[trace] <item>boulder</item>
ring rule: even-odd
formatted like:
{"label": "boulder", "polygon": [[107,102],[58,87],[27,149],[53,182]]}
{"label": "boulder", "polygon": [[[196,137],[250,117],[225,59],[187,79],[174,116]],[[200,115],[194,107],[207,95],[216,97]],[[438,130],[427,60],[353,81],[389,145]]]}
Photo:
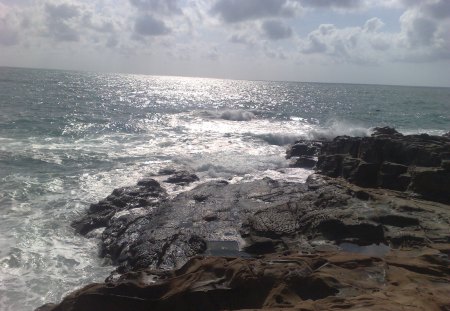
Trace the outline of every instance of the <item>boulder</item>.
{"label": "boulder", "polygon": [[168,177],[165,181],[165,182],[174,184],[185,185],[199,180],[198,176],[195,174],[191,172],[187,171],[177,171]]}
{"label": "boulder", "polygon": [[314,157],[305,156],[301,156],[297,158],[290,164],[290,167],[294,167],[311,169],[312,168],[316,165],[317,161]]}
{"label": "boulder", "polygon": [[321,146],[322,143],[319,141],[309,141],[303,140],[301,141],[297,141],[286,150],[286,158],[288,159],[292,157],[307,156],[312,157],[317,155]]}
{"label": "boulder", "polygon": [[374,134],[370,137],[353,137],[343,136],[337,137],[331,141],[323,141],[315,168],[317,172],[332,177],[342,177],[360,186],[367,187],[379,187],[401,191],[413,191],[427,199],[442,202],[450,202],[448,182],[448,176],[450,172],[450,138],[439,136],[433,136],[425,134],[415,135],[403,135],[391,128],[374,128]]}

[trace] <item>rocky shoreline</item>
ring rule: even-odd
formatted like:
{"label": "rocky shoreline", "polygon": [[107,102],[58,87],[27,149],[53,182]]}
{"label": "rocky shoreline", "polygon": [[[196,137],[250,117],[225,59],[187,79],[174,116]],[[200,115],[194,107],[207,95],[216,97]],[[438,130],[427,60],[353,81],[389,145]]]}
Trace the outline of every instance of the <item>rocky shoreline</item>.
{"label": "rocky shoreline", "polygon": [[[192,189],[171,197],[157,180],[149,178],[139,181],[135,186],[116,189],[107,197],[89,208],[86,215],[72,223],[76,233],[101,239],[101,255],[118,267],[104,283],[92,284],[70,294],[59,304],[48,304],[36,309],[40,311],[72,310],[234,310],[253,309],[332,310],[450,310],[450,140],[449,136],[403,135],[390,128],[377,128],[371,137],[338,137],[332,140],[298,141],[287,150],[293,166],[312,167],[317,171],[303,184],[265,179],[239,184],[232,184],[225,180],[200,183]],[[186,184],[199,180],[194,173],[166,170],[166,182]]]}

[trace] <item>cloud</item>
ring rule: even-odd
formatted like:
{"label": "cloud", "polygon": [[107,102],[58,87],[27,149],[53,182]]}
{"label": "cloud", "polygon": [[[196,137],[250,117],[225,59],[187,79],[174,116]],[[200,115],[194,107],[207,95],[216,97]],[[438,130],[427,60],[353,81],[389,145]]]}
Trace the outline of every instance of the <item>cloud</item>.
{"label": "cloud", "polygon": [[446,0],[438,1],[424,1],[417,4],[403,13],[400,18],[401,32],[401,42],[409,52],[399,55],[398,59],[405,61],[424,62],[450,59],[450,36],[448,30],[450,27],[450,2]]}
{"label": "cloud", "polygon": [[82,22],[84,26],[97,32],[104,33],[113,33],[116,31],[116,27],[114,26],[113,22],[106,20],[94,20],[93,15],[91,12],[87,12],[83,15],[82,20]]}
{"label": "cloud", "polygon": [[167,27],[163,21],[157,19],[150,15],[145,14],[137,18],[135,22],[134,30],[136,34],[144,36],[159,36],[169,34],[171,31],[171,29]]}
{"label": "cloud", "polygon": [[57,41],[79,41],[80,36],[78,32],[73,25],[70,24],[71,20],[81,15],[78,7],[64,3],[56,5],[50,3],[46,3],[45,7],[45,11],[47,16],[47,35],[51,37]]}
{"label": "cloud", "polygon": [[300,0],[301,4],[306,7],[325,8],[336,8],[351,9],[358,8],[362,5],[362,1],[360,0]]}
{"label": "cloud", "polygon": [[139,9],[155,13],[167,15],[178,14],[183,14],[178,0],[130,0],[131,4]]}
{"label": "cloud", "polygon": [[[17,15],[12,12],[7,12],[4,16],[0,15],[0,45],[7,46],[11,46],[15,45],[19,43],[20,35],[20,20]],[[0,10],[1,12],[1,5]]]}
{"label": "cloud", "polygon": [[385,24],[379,18],[375,17],[366,21],[364,25],[364,30],[366,30],[368,32],[375,32],[380,30]]}
{"label": "cloud", "polygon": [[234,34],[229,38],[229,42],[237,44],[252,45],[254,45],[255,42],[253,38],[251,38],[247,35],[243,34]]}
{"label": "cloud", "polygon": [[384,24],[379,18],[371,18],[365,22],[364,26],[360,27],[350,27],[338,28],[332,24],[322,24],[315,30],[309,33],[306,40],[303,43],[301,50],[302,54],[316,54],[323,55],[335,62],[345,62],[359,64],[376,64],[386,60],[386,52],[392,46],[392,42],[395,40],[395,36],[379,32]]}
{"label": "cloud", "polygon": [[450,16],[450,1],[446,0],[439,0],[441,1],[436,1],[424,4],[424,12],[431,17],[435,18],[436,19],[442,19],[449,18]]}
{"label": "cloud", "polygon": [[264,21],[262,24],[262,29],[266,37],[267,37],[271,40],[276,40],[285,39],[291,37],[293,33],[292,29],[288,26],[283,23],[283,22],[276,20],[267,20],[269,21]]}
{"label": "cloud", "polygon": [[299,8],[299,7],[295,2],[287,0],[217,0],[210,11],[214,15],[218,15],[225,23],[236,23],[251,20],[274,17],[291,17],[295,16]]}

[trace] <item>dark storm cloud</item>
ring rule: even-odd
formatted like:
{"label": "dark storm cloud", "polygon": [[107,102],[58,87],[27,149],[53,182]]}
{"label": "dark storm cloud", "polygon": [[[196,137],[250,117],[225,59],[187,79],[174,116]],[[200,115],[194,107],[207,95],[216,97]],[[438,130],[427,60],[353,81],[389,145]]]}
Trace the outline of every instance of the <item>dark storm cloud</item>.
{"label": "dark storm cloud", "polygon": [[343,9],[357,8],[361,5],[361,1],[359,0],[300,0],[301,4],[304,6],[312,7],[335,8],[345,8]]}
{"label": "dark storm cloud", "polygon": [[283,22],[275,20],[271,20],[263,22],[262,27],[263,33],[264,31],[265,36],[272,40],[278,40],[288,38],[292,36],[292,29],[288,26],[283,23]]}
{"label": "dark storm cloud", "polygon": [[179,5],[178,0],[130,0],[131,4],[141,10],[149,11],[154,12],[161,14],[171,15],[172,14],[181,14],[182,11]]}
{"label": "dark storm cloud", "polygon": [[79,9],[75,6],[64,3],[59,5],[55,5],[47,3],[45,6],[45,10],[47,17],[47,22],[46,20],[48,35],[57,41],[78,41],[80,36],[77,30],[70,24],[70,20],[80,15]]}
{"label": "dark storm cloud", "polygon": [[144,36],[154,36],[165,35],[171,32],[171,29],[167,27],[163,21],[157,19],[150,15],[143,15],[139,17],[135,20],[135,25],[134,29],[136,34]]}
{"label": "dark storm cloud", "polygon": [[285,0],[217,0],[211,10],[212,15],[217,15],[224,21],[228,23],[233,23],[262,18],[283,16],[288,17],[294,16],[296,12],[295,6],[291,6],[289,1]]}

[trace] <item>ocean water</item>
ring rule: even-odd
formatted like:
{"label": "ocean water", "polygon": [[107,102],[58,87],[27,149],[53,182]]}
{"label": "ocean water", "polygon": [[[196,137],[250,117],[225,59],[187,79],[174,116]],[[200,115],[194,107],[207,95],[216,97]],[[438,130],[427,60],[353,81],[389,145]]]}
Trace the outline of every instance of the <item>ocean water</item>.
{"label": "ocean water", "polygon": [[[374,126],[390,125],[405,133],[419,133],[442,134],[450,130],[450,88],[251,81],[77,72],[29,69],[0,68],[0,310],[30,310],[47,302],[60,300],[67,292],[94,281],[102,281],[113,268],[98,256],[97,240],[76,236],[69,224],[91,204],[106,196],[116,187],[135,184],[139,178],[156,174],[160,169],[168,166],[193,170],[204,180],[223,178],[236,182],[244,182],[265,176],[303,182],[310,172],[306,170],[288,168],[284,155],[286,145],[301,137],[308,138],[343,135],[368,135]],[[172,187],[173,194],[186,189]]]}

